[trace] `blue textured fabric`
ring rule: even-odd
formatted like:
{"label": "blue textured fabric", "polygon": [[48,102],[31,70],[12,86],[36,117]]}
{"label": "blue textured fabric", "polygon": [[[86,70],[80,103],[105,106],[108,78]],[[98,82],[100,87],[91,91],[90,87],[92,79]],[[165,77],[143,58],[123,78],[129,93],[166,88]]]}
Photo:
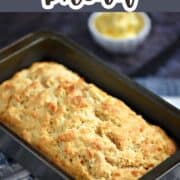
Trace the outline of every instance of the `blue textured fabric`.
{"label": "blue textured fabric", "polygon": [[8,162],[6,158],[3,153],[0,153],[0,168],[1,170],[1,166],[4,165],[8,165]]}
{"label": "blue textured fabric", "polygon": [[164,78],[157,78],[150,77],[146,78],[140,78],[136,79],[137,82],[143,86],[150,90],[156,94],[160,96],[180,96],[180,79]]}

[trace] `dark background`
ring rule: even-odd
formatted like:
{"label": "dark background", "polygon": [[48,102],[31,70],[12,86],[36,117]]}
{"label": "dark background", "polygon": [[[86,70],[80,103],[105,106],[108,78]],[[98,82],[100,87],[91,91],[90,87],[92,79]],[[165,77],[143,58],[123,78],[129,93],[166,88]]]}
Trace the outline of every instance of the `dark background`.
{"label": "dark background", "polygon": [[151,33],[147,39],[143,44],[134,54],[126,56],[122,55],[116,55],[109,53],[104,50],[94,42],[88,30],[87,25],[87,21],[90,13],[61,13],[57,14],[41,13],[2,13],[0,16],[0,47],[4,47],[15,40],[25,35],[30,32],[41,30],[50,30],[62,33],[69,38],[72,39],[81,46],[89,51],[93,53],[107,63],[113,68],[118,71],[122,72],[132,77],[151,77],[176,78],[180,78],[180,13],[150,13],[149,15],[152,20],[152,29]]}

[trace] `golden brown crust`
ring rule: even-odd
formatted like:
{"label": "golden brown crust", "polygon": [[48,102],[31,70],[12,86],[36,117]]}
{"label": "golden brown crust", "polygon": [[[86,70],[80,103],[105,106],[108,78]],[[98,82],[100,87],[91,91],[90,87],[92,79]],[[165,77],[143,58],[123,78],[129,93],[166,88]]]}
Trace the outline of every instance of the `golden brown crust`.
{"label": "golden brown crust", "polygon": [[121,101],[107,94],[92,84],[88,84],[76,74],[67,69],[63,65],[47,62],[42,63],[35,63],[29,68],[17,73],[13,78],[5,82],[0,85],[0,116],[1,122],[7,126],[41,152],[61,168],[77,179],[105,179],[109,180],[124,179],[137,179],[164,160],[176,151],[176,147],[173,141],[167,136],[163,130],[156,126],[148,124],[144,119],[133,111]]}

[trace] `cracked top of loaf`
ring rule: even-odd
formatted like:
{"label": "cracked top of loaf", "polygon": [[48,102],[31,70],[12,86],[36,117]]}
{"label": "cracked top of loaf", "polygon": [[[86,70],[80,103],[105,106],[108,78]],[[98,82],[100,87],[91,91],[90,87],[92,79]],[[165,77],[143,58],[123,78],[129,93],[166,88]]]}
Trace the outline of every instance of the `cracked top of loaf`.
{"label": "cracked top of loaf", "polygon": [[145,121],[142,116],[138,115],[120,100],[109,95],[94,85],[86,82],[79,76],[66,68],[62,65],[51,62],[34,63],[30,68],[21,71],[14,75],[14,77],[4,82],[0,86],[0,121],[39,151],[44,154],[47,158],[69,174],[77,179],[116,180],[123,179],[125,180],[136,179],[140,177],[167,158],[176,151],[176,147],[174,143],[166,134],[162,129]]}

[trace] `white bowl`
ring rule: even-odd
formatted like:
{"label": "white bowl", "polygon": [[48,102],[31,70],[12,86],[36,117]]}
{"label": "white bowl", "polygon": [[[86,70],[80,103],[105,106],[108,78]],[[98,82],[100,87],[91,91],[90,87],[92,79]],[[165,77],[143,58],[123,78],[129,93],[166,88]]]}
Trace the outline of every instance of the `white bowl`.
{"label": "white bowl", "polygon": [[144,22],[144,26],[140,32],[135,37],[131,38],[112,38],[101,33],[96,29],[95,22],[96,18],[102,14],[104,14],[99,12],[97,13],[92,13],[89,18],[88,23],[88,27],[91,34],[94,40],[101,46],[106,50],[110,52],[117,53],[130,53],[134,52],[137,48],[146,38],[149,34],[151,29],[151,21],[149,17],[146,13],[139,13],[143,18]]}

